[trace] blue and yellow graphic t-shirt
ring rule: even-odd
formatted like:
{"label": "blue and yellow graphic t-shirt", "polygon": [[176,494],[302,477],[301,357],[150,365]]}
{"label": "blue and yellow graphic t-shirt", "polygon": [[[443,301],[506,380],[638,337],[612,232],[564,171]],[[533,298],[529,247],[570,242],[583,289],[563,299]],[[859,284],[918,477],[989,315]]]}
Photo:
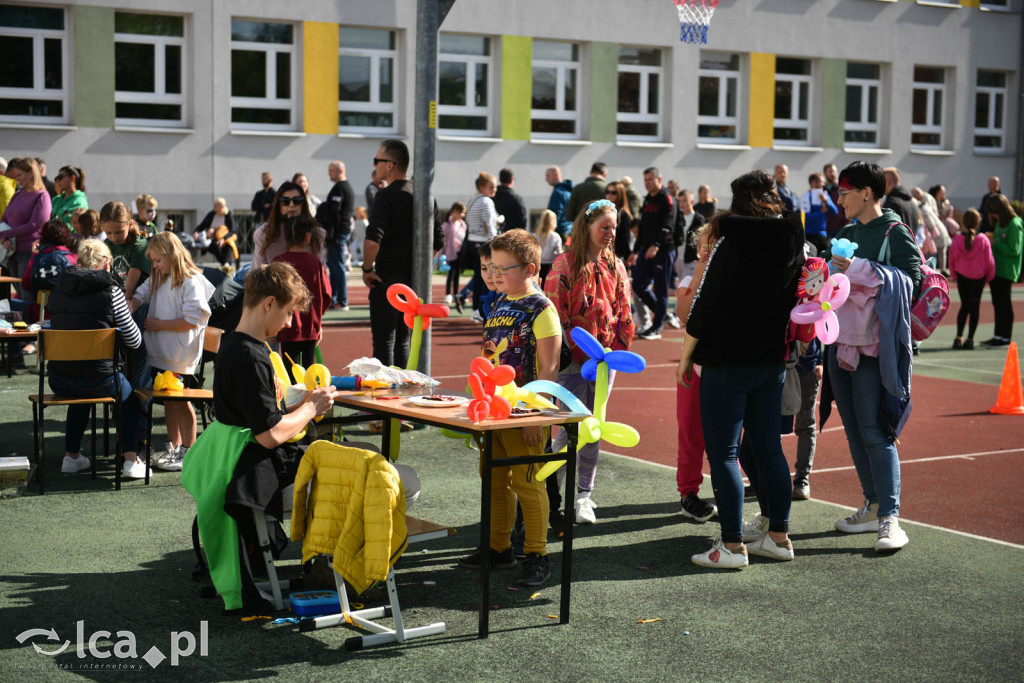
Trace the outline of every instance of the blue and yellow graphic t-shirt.
{"label": "blue and yellow graphic t-shirt", "polygon": [[512,366],[516,372],[515,382],[520,387],[538,377],[537,340],[555,336],[561,333],[561,326],[553,304],[541,293],[532,293],[519,298],[499,297],[484,325],[484,338],[483,355],[489,358],[504,344],[504,349],[500,352],[499,363]]}

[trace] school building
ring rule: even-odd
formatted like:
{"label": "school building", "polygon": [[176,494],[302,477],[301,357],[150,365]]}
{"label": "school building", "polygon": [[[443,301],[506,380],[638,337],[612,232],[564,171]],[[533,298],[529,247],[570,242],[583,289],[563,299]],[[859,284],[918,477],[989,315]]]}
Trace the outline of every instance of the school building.
{"label": "school building", "polygon": [[[730,179],[753,168],[788,163],[792,188],[803,192],[809,172],[863,158],[901,168],[905,187],[944,184],[958,209],[978,203],[992,174],[1001,177],[1005,194],[1021,197],[1022,0],[721,0],[704,46],[679,42],[680,26],[673,0],[456,0],[440,29],[435,194],[441,207],[472,196],[476,174],[510,166],[530,210],[544,209],[550,192],[543,170],[557,164],[574,183],[586,177],[592,161],[605,161],[613,178],[631,175],[642,194],[642,169],[653,165],[686,188],[706,183],[727,207]],[[190,228],[219,195],[243,218],[264,170],[273,172],[276,185],[298,171],[307,173],[314,194],[326,195],[328,162],[341,159],[359,199],[369,179],[372,159],[382,138],[401,138],[413,148],[416,10],[415,0],[306,0],[294,4],[268,0],[101,0],[0,2],[0,156],[43,156],[53,176],[61,165],[83,166],[92,206],[149,192]]]}

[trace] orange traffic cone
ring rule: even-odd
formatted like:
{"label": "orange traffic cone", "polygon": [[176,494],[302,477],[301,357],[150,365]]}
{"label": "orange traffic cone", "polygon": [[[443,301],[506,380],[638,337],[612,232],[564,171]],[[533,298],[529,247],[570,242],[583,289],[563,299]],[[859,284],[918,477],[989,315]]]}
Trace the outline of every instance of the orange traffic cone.
{"label": "orange traffic cone", "polygon": [[990,413],[1014,415],[1024,415],[1024,392],[1018,355],[1017,344],[1013,341],[1008,348],[1008,354],[1005,364],[996,405],[990,409]]}

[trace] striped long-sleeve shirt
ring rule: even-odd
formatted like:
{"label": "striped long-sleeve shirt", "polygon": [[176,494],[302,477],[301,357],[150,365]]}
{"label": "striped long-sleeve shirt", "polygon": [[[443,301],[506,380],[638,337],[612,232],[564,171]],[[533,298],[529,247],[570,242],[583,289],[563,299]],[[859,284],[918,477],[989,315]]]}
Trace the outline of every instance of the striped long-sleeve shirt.
{"label": "striped long-sleeve shirt", "polygon": [[467,225],[467,239],[472,242],[485,242],[497,236],[497,213],[491,198],[478,193],[470,202],[465,220]]}
{"label": "striped long-sleeve shirt", "polygon": [[113,309],[114,321],[121,339],[125,346],[131,349],[137,349],[141,345],[142,337],[140,330],[132,317],[123,293],[118,287],[114,286],[110,290]]}

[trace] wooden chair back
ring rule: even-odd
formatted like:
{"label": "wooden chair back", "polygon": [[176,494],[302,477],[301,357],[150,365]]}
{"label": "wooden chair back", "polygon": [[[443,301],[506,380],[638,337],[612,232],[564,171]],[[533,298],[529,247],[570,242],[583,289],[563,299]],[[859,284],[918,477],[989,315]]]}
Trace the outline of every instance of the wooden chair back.
{"label": "wooden chair back", "polygon": [[39,289],[36,293],[36,303],[39,307],[39,313],[38,322],[41,323],[45,318],[45,311],[51,292],[50,290]]}
{"label": "wooden chair back", "polygon": [[204,351],[214,354],[218,353],[222,338],[224,333],[224,329],[208,326],[206,329],[204,339]]}
{"label": "wooden chair back", "polygon": [[39,361],[88,361],[114,359],[117,337],[117,328],[106,328],[91,330],[39,330]]}

